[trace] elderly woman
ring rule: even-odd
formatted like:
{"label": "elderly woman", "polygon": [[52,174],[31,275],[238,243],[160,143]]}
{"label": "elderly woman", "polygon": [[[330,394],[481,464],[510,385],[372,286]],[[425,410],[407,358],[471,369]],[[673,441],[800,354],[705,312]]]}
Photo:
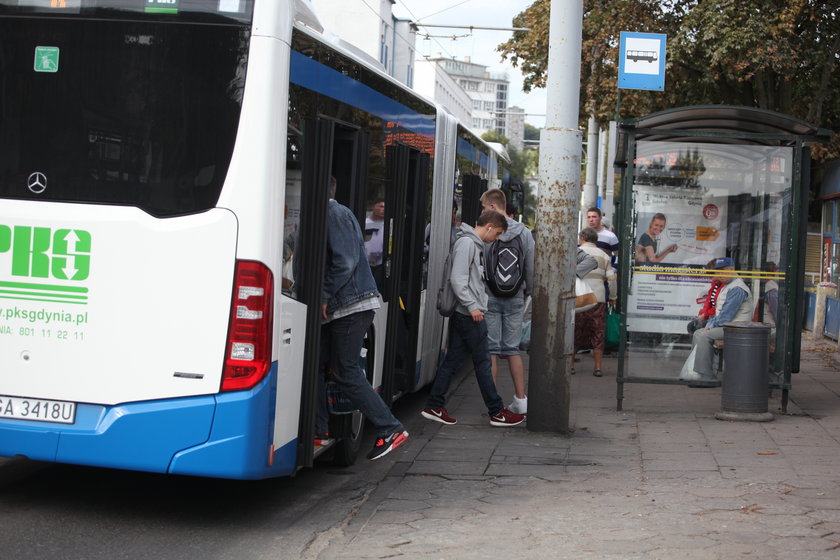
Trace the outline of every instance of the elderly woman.
{"label": "elderly woman", "polygon": [[602,250],[596,246],[598,236],[594,228],[586,227],[579,234],[580,249],[594,258],[597,263],[596,267],[587,273],[582,279],[596,296],[597,302],[595,306],[584,311],[577,312],[575,316],[575,351],[583,349],[592,349],[594,361],[593,376],[602,377],[601,369],[605,343],[606,311],[606,295],[604,283],[608,283],[611,296],[610,302],[613,303],[616,292],[615,274],[611,265],[609,256]]}
{"label": "elderly woman", "polygon": [[661,213],[656,213],[653,217],[647,230],[640,237],[636,246],[636,263],[659,263],[668,255],[676,251],[679,247],[674,243],[660,253],[658,251],[658,238],[665,229],[666,221],[666,216]]}

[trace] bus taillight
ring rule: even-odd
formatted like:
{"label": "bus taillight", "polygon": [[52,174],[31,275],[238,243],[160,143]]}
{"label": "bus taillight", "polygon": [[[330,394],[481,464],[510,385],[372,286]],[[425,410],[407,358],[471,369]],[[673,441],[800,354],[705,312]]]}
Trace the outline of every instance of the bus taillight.
{"label": "bus taillight", "polygon": [[249,389],[262,380],[270,367],[273,313],[273,274],[264,264],[253,261],[237,261],[236,267],[224,369],[221,390],[226,391]]}

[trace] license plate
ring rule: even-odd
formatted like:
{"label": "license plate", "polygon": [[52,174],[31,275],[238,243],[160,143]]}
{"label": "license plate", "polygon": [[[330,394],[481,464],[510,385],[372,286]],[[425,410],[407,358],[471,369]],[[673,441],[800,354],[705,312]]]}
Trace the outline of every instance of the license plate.
{"label": "license plate", "polygon": [[4,418],[70,424],[75,422],[76,403],[41,399],[14,397],[0,395],[0,418]]}

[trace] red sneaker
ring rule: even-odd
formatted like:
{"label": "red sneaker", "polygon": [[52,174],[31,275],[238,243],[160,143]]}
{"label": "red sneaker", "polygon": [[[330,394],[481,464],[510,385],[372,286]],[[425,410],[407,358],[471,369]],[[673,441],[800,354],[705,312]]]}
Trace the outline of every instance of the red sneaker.
{"label": "red sneaker", "polygon": [[409,435],[407,431],[403,431],[401,432],[396,432],[386,437],[379,437],[370,453],[366,456],[370,460],[376,460],[384,456],[393,450],[405,443]]}
{"label": "red sneaker", "polygon": [[506,408],[502,408],[499,412],[489,418],[491,426],[502,427],[516,426],[525,420],[525,415],[515,413]]}
{"label": "red sneaker", "polygon": [[425,418],[448,425],[453,425],[457,423],[457,420],[448,414],[445,408],[436,408],[432,409],[427,407],[420,414]]}

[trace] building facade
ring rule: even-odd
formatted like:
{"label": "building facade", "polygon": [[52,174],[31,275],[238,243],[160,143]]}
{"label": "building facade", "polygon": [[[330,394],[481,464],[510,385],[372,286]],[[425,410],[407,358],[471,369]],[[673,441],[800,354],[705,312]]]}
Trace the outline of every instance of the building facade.
{"label": "building facade", "polygon": [[492,129],[508,137],[508,126],[507,119],[510,82],[506,74],[494,74],[487,71],[488,66],[472,63],[469,57],[463,60],[436,57],[429,59],[439,65],[453,80],[459,84],[469,97],[472,105],[470,120],[464,122],[479,135]]}
{"label": "building facade", "polygon": [[519,151],[523,151],[524,147],[525,115],[525,109],[511,105],[507,112],[507,136],[510,141],[508,145]]}
{"label": "building facade", "polygon": [[461,122],[471,127],[472,100],[456,81],[446,73],[442,67],[432,60],[417,59],[414,67],[415,73],[414,90],[441,105]]}
{"label": "building facade", "polygon": [[380,0],[371,2],[363,0],[312,0],[312,5],[325,28],[370,57],[379,62],[388,74],[409,87],[413,87],[414,77],[414,64],[416,56],[416,29],[409,20],[395,17],[391,11],[396,0]]}

